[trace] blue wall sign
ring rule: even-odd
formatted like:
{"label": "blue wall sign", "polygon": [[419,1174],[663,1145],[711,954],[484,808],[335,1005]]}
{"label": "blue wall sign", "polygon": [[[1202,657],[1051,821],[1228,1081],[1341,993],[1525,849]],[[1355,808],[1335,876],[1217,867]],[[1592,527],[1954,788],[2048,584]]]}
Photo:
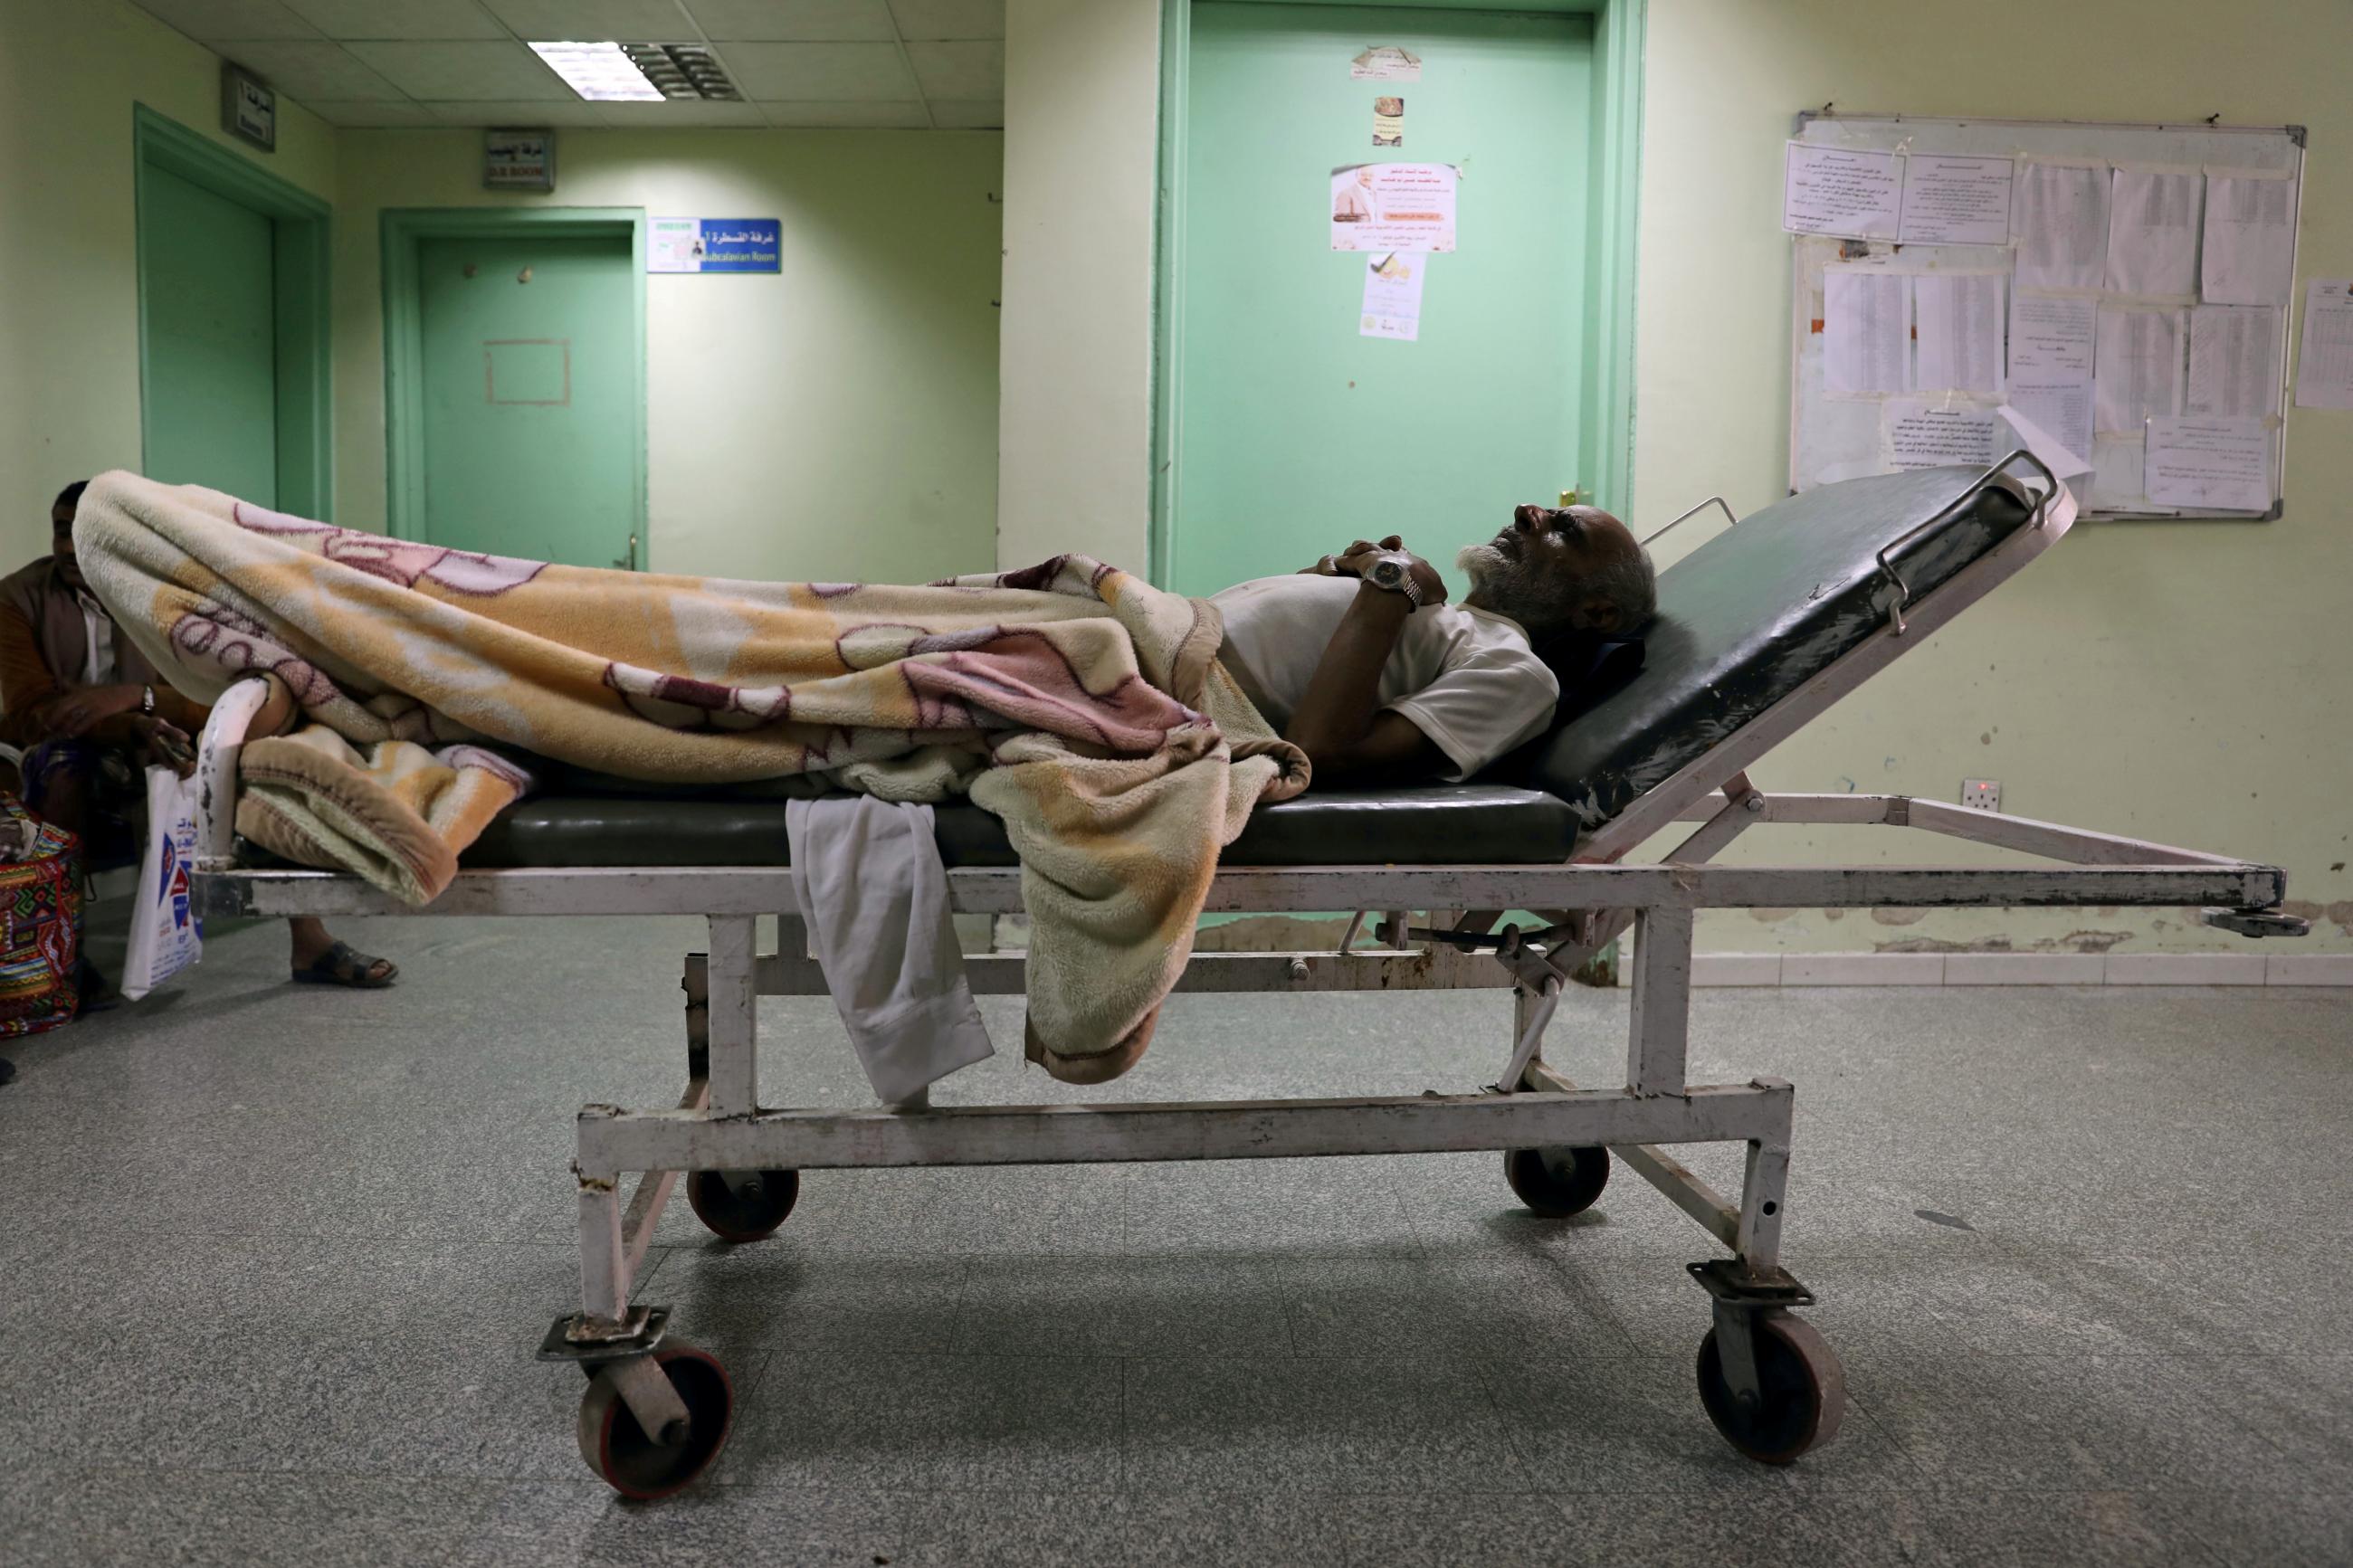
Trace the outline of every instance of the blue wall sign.
{"label": "blue wall sign", "polygon": [[648,272],[776,273],[781,271],[781,221],[774,218],[730,219],[653,217],[648,221]]}

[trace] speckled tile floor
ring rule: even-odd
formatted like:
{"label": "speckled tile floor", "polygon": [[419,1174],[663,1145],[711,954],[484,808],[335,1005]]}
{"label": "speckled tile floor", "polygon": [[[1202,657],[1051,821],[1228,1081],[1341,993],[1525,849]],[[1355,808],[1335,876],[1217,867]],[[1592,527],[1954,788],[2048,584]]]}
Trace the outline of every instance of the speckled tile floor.
{"label": "speckled tile floor", "polygon": [[[0,1100],[0,1563],[2309,1563],[2353,1561],[2353,1357],[2341,1326],[2353,1289],[2353,993],[2267,989],[1703,991],[1694,1002],[1695,1077],[1784,1076],[1799,1089],[1788,1260],[1821,1299],[1810,1317],[1845,1359],[1852,1402],[1838,1444],[1779,1472],[1738,1459],[1707,1426],[1690,1372],[1706,1311],[1680,1266],[1708,1252],[1697,1231],[1622,1170],[1592,1214],[1548,1223],[1514,1207],[1494,1156],[808,1175],[797,1211],[772,1241],[733,1250],[707,1239],[681,1203],[662,1227],[643,1290],[732,1369],[740,1399],[734,1436],[706,1483],[662,1505],[622,1505],[580,1466],[570,1434],[580,1379],[529,1353],[576,1289],[566,1173],[571,1114],[587,1100],[660,1104],[681,1071],[676,973],[695,923],[382,921],[346,932],[406,966],[394,993],[327,995],[282,984],[283,937],[269,927],[218,933],[197,976],[164,995],[7,1049],[23,1074]],[[1468,1089],[1499,1065],[1508,1003],[1486,995],[1177,999],[1145,1066],[1106,1099]],[[768,1100],[860,1104],[860,1081],[826,1002],[765,1002]],[[1569,997],[1550,1055],[1599,1081],[1622,1048],[1623,994]],[[964,1074],[943,1101],[1048,1098],[1014,1057]],[[1737,1152],[1714,1149],[1693,1163],[1730,1185]],[[1018,1038],[1017,1007],[989,1003],[998,1039]]]}

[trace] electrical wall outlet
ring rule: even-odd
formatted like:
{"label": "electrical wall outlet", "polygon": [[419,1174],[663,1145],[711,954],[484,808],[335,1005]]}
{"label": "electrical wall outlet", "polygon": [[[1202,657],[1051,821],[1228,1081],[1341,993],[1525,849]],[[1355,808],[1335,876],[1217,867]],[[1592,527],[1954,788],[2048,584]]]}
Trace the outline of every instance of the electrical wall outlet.
{"label": "electrical wall outlet", "polygon": [[1959,803],[1964,808],[1997,813],[2001,810],[2001,786],[1999,781],[1980,779],[1965,779],[1961,790]]}

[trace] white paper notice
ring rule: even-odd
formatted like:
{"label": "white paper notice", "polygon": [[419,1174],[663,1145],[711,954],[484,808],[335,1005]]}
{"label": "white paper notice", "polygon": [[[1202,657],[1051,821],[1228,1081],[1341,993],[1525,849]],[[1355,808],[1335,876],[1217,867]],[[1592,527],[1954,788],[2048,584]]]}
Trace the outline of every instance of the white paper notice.
{"label": "white paper notice", "polygon": [[2149,504],[2143,491],[2144,443],[2137,435],[2129,440],[2101,439],[2095,443],[2093,458],[2095,470],[2081,492],[2086,508],[2095,510],[2137,512],[2149,510]]}
{"label": "white paper notice", "polygon": [[2213,175],[2208,179],[2203,230],[2202,297],[2208,303],[2287,306],[2292,279],[2295,184],[2292,179]]}
{"label": "white paper notice", "polygon": [[1982,468],[1991,464],[2003,421],[1992,411],[1965,407],[1945,408],[1924,399],[1891,399],[1883,405],[1883,434],[1886,461],[1894,468],[1904,469],[1963,465]]}
{"label": "white paper notice", "polygon": [[2015,291],[2011,301],[2007,362],[2008,374],[2013,379],[2073,378],[2088,384],[2094,373],[2097,301],[2092,298],[2044,296]]}
{"label": "white paper notice", "polygon": [[1901,156],[1897,153],[1831,147],[1792,141],[1786,145],[1783,230],[1849,237],[1894,239],[1898,234],[1903,179]]}
{"label": "white paper notice", "polygon": [[2164,174],[2119,169],[2115,174],[2106,260],[2106,288],[2109,292],[2147,297],[2193,297],[2198,293],[2200,224],[2204,176],[2198,173]]}
{"label": "white paper notice", "polygon": [[1330,183],[1330,247],[1336,251],[1451,252],[1456,248],[1457,168],[1448,163],[1370,163],[1333,169]]}
{"label": "white paper notice", "polygon": [[2145,461],[2145,486],[2148,500],[2158,506],[2267,512],[2275,499],[2270,477],[2271,434],[2263,420],[2182,416],[2153,418],[2148,424]]}
{"label": "white paper notice", "polygon": [[2017,440],[2045,464],[2056,477],[2063,480],[2093,470],[2092,463],[2078,457],[2057,439],[2011,405],[2004,405],[1997,411],[2010,426]]}
{"label": "white paper notice", "polygon": [[2099,290],[2105,281],[2110,181],[2108,169],[2021,163],[2015,179],[2011,229],[2018,247],[2014,281],[2019,287],[2067,290]]}
{"label": "white paper notice", "polygon": [[2002,377],[2004,279],[1999,275],[1927,274],[1914,279],[1917,350],[1914,386],[1920,391],[1952,390],[1985,394],[1999,392]]}
{"label": "white paper notice", "polygon": [[1900,207],[1899,239],[1904,244],[1957,244],[2002,246],[2009,242],[2014,163],[2010,158],[1962,157],[1914,153],[1907,157]]}
{"label": "white paper notice", "polygon": [[2199,306],[2190,310],[2189,360],[2184,410],[2187,415],[2228,417],[2264,417],[2277,413],[2280,378],[2276,354],[2282,333],[2278,312],[2271,307],[2232,306]]}
{"label": "white paper notice", "polygon": [[2353,279],[2309,279],[2304,310],[2295,402],[2299,407],[2353,409]]}
{"label": "white paper notice", "polygon": [[693,249],[701,238],[701,219],[691,218],[651,217],[647,221],[648,271],[652,273],[691,272],[698,269]]}
{"label": "white paper notice", "polygon": [[1425,271],[1429,263],[1426,254],[1397,253],[1366,267],[1360,324],[1360,336],[1417,341]]}
{"label": "white paper notice", "polygon": [[2125,434],[2139,433],[2147,417],[2177,415],[2182,405],[2185,374],[2181,338],[2184,311],[2120,310],[2103,306],[2098,314],[2095,417],[2100,431]]}
{"label": "white paper notice", "polygon": [[1352,59],[1351,79],[1419,82],[1420,79],[1421,62],[1419,57],[1400,47],[1369,47]]}
{"label": "white paper notice", "polygon": [[2093,389],[2091,383],[2073,380],[2027,381],[2012,378],[2008,389],[2009,402],[2000,409],[2028,446],[2063,479],[2091,470],[2094,444]]}
{"label": "white paper notice", "polygon": [[1832,395],[1876,394],[1905,391],[1912,277],[1877,269],[1831,267],[1825,269],[1824,367],[1826,391]]}

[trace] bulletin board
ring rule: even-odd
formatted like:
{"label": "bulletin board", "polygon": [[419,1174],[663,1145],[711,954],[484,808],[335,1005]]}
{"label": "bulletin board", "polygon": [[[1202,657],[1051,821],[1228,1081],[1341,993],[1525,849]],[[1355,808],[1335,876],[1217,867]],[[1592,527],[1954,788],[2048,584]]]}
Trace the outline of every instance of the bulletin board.
{"label": "bulletin board", "polygon": [[[2303,128],[2018,121],[1811,113],[1799,115],[1785,168],[1785,227],[1793,229],[1790,490],[2037,443],[2063,451],[2089,468],[2069,479],[2088,517],[2269,519],[2281,515],[2290,311],[2305,140]],[[1999,217],[2005,177],[2010,221]]]}

